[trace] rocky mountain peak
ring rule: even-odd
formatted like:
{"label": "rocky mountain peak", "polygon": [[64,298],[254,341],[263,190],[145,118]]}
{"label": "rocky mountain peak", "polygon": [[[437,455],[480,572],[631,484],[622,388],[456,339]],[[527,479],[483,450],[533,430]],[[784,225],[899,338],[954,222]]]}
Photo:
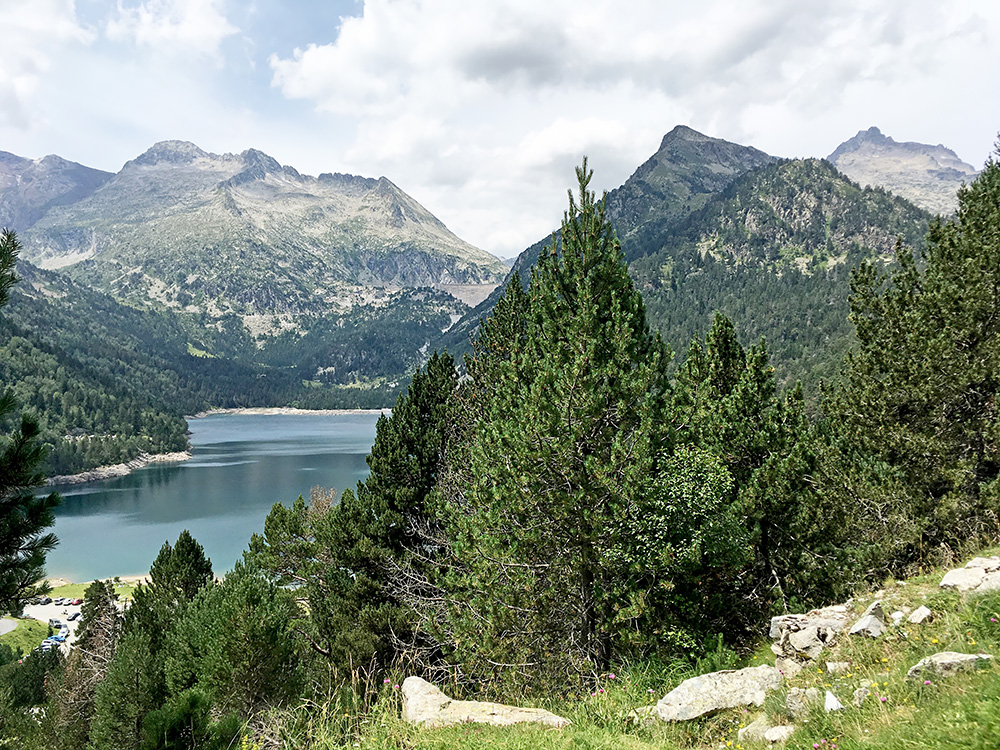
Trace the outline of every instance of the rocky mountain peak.
{"label": "rocky mountain peak", "polygon": [[666,134],[661,141],[659,149],[661,151],[668,148],[672,144],[679,141],[692,142],[703,142],[713,139],[693,129],[688,126],[679,124]]}
{"label": "rocky mountain peak", "polygon": [[179,140],[168,140],[156,143],[141,155],[126,163],[125,167],[134,166],[150,166],[163,163],[174,165],[178,165],[190,163],[199,158],[210,155],[193,143]]}
{"label": "rocky mountain peak", "polygon": [[948,215],[957,209],[957,191],[963,182],[971,181],[977,173],[973,167],[961,160],[955,152],[941,144],[933,145],[914,142],[897,142],[874,126],[862,131],[838,146],[828,158],[839,170],[860,184],[882,187],[907,199],[930,212]]}

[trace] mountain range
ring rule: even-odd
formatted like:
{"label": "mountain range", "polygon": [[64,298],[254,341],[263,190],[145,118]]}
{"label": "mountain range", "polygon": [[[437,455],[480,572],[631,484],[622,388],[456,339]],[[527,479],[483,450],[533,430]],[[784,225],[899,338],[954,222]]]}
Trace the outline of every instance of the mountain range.
{"label": "mountain range", "polygon": [[[217,156],[180,140],[157,143],[114,175],[51,156],[36,161],[0,152],[0,223],[17,229],[23,242],[22,284],[0,318],[1,374],[42,417],[63,473],[141,450],[168,450],[183,441],[181,414],[215,406],[288,405],[331,407],[389,405],[408,372],[434,347],[460,353],[499,295],[506,264],[461,240],[389,180],[338,174],[306,176],[255,149]],[[804,379],[808,389],[834,375],[853,334],[847,318],[848,270],[864,259],[891,264],[897,238],[919,249],[931,215],[895,192],[937,180],[938,194],[954,200],[954,175],[975,173],[944,148],[896,143],[873,128],[842,144],[829,160],[786,160],[678,125],[624,184],[608,194],[608,207],[633,278],[644,295],[651,324],[681,354],[693,336],[704,334],[716,309],[730,315],[747,344],[765,335],[782,384]],[[550,236],[523,251],[508,271],[526,281],[527,272]],[[831,162],[840,161],[885,184],[866,188]]]}

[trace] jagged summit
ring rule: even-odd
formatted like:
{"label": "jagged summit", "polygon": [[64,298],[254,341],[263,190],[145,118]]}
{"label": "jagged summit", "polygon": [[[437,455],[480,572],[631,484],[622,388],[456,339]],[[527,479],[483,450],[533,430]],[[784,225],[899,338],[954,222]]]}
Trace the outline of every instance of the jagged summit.
{"label": "jagged summit", "polygon": [[187,141],[173,140],[167,140],[156,143],[139,156],[125,164],[126,168],[130,166],[153,165],[162,163],[173,164],[187,164],[198,158],[212,156],[193,143]]}
{"label": "jagged summit", "polygon": [[827,159],[852,179],[862,184],[883,187],[932,212],[947,215],[953,213],[957,207],[957,191],[963,182],[970,182],[978,172],[973,167],[961,160],[955,152],[941,144],[932,145],[915,142],[898,142],[881,132],[880,128],[872,126],[839,145]]}

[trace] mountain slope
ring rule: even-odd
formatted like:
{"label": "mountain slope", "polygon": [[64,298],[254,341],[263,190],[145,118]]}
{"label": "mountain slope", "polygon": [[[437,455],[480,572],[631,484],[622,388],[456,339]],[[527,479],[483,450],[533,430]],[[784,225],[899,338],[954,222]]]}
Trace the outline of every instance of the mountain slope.
{"label": "mountain slope", "polygon": [[[607,205],[631,273],[644,298],[650,322],[682,358],[691,337],[705,334],[717,309],[733,319],[744,342],[766,335],[780,381],[786,385],[802,378],[809,388],[834,375],[852,336],[847,304],[849,270],[865,258],[891,263],[897,236],[912,246],[921,247],[930,215],[907,201],[878,188],[862,188],[827,163],[816,159],[780,161],[755,149],[712,138],[680,126],[666,135],[658,152],[607,198]],[[480,319],[489,313],[499,295],[499,289],[444,336],[442,342],[455,352],[464,350]],[[522,252],[512,271],[524,279],[547,239]]]}
{"label": "mountain slope", "polygon": [[116,296],[141,305],[153,300],[163,306],[216,316],[230,311],[242,314],[318,313],[333,305],[344,307],[356,304],[359,293],[370,287],[406,288],[463,284],[495,284],[506,271],[501,261],[457,238],[442,223],[387,179],[372,179],[336,174],[305,176],[253,148],[238,155],[208,154],[189,142],[169,141],[157,144],[137,158],[88,197],[73,204],[51,208],[23,237],[24,258],[48,268],[72,266],[70,274]]}
{"label": "mountain slope", "polygon": [[638,258],[629,267],[645,299],[650,320],[682,356],[691,337],[704,334],[716,309],[732,318],[744,342],[766,336],[780,382],[789,385],[799,378],[811,387],[834,376],[854,333],[848,319],[849,270],[865,259],[891,264],[897,238],[912,247],[921,247],[930,215],[907,201],[878,188],[861,188],[823,160],[787,160],[744,173],[680,224],[648,224],[629,241],[635,246],[628,253]]}
{"label": "mountain slope", "polygon": [[0,150],[0,225],[21,233],[29,228],[50,209],[59,205],[70,204],[88,197],[111,178],[113,174],[91,168],[50,155],[38,160],[27,159]]}
{"label": "mountain slope", "polygon": [[951,150],[940,144],[935,146],[911,142],[898,142],[882,134],[878,127],[871,127],[841,144],[828,158],[838,169],[860,184],[883,187],[933,213],[948,216],[957,210],[957,190],[964,183],[971,182],[978,173],[972,166],[964,162]]}
{"label": "mountain slope", "polygon": [[[621,240],[627,261],[642,253],[632,239],[641,228],[649,224],[669,226],[679,222],[698,209],[739,175],[747,171],[777,161],[774,157],[756,149],[704,135],[686,126],[678,125],[664,136],[657,151],[637,169],[623,185],[608,194],[607,211]],[[481,319],[493,308],[503,291],[501,286],[457,323],[443,338],[442,345],[457,353],[466,350],[469,339]],[[551,236],[547,236],[521,253],[513,263],[510,274],[518,274],[526,283],[529,269],[534,263],[540,251],[551,243]]]}

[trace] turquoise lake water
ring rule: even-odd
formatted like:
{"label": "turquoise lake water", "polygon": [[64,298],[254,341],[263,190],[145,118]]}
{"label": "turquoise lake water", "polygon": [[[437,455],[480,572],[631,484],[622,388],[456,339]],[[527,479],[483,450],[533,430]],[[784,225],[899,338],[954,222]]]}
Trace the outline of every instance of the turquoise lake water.
{"label": "turquoise lake water", "polygon": [[55,531],[60,543],[48,556],[46,574],[81,582],[118,575],[146,574],[164,541],[174,542],[185,528],[204,546],[217,574],[226,572],[240,558],[252,533],[262,532],[264,519],[276,501],[289,505],[301,494],[308,498],[310,488],[318,486],[340,490],[354,485],[369,474],[365,458],[374,441],[377,413],[286,415],[222,414],[189,420],[193,458],[176,464],[154,464],[124,477],[58,488],[65,500],[56,513]]}

